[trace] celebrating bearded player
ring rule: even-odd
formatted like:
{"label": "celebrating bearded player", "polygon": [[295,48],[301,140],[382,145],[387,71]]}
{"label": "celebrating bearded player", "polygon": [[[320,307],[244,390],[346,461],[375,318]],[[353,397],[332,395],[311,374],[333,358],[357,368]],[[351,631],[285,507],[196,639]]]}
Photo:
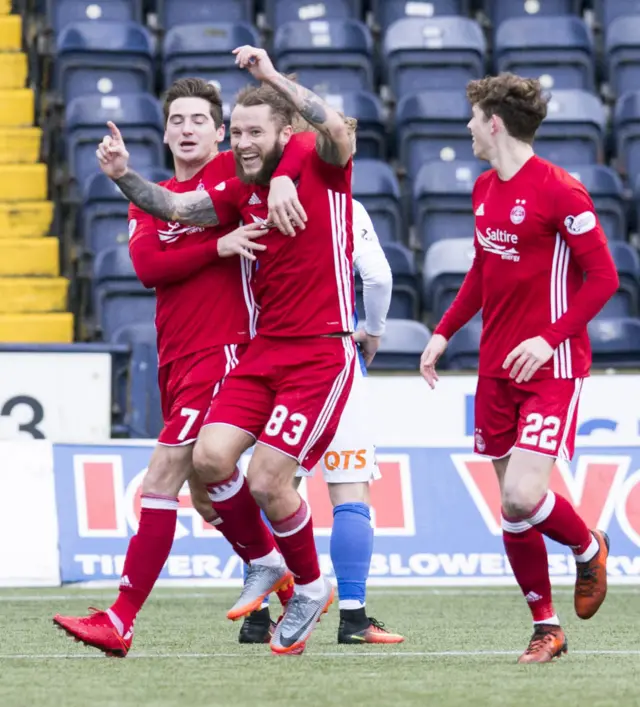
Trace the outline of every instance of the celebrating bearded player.
{"label": "celebrating bearded player", "polygon": [[[159,362],[159,380],[164,426],[143,481],[139,527],[127,550],[118,599],[109,610],[81,618],[56,616],[54,621],[70,634],[112,655],[125,656],[131,646],[134,620],[151,591],[169,555],[175,533],[179,491],[188,478],[193,494],[207,496],[206,489],[193,478],[192,449],[210,403],[225,377],[237,363],[250,338],[253,304],[248,294],[252,254],[265,248],[255,240],[267,232],[262,224],[251,224],[237,229],[189,227],[176,222],[163,222],[132,205],[130,209],[130,251],[136,273],[145,286],[156,289],[157,305],[156,321]],[[222,103],[218,89],[202,80],[189,78],[176,81],[167,93],[164,105],[166,125],[165,139],[174,157],[176,176],[165,184],[168,189],[177,193],[212,187],[235,174],[235,163],[232,152],[218,153],[218,145],[224,137]],[[110,176],[114,165],[103,160],[101,167]],[[240,556],[247,560],[242,547],[233,546]],[[284,590],[280,597],[285,603],[291,593]],[[225,529],[218,519],[217,528],[225,535]],[[118,138],[115,129],[107,141]]]}
{"label": "celebrating bearded player", "polygon": [[[373,549],[374,534],[371,522],[369,484],[379,476],[371,430],[369,402],[366,387],[366,364],[372,360],[384,330],[391,297],[392,277],[390,268],[370,218],[363,205],[354,199],[353,206],[354,266],[363,281],[363,301],[366,319],[355,335],[363,353],[358,352],[359,364],[356,368],[353,385],[335,437],[320,463],[334,510],[330,546],[330,555],[337,582],[340,616],[338,643],[356,645],[368,643],[401,643],[404,639],[400,634],[390,632],[374,618],[367,616],[365,609],[366,587]],[[275,626],[271,620],[267,598],[261,608],[246,617],[239,634],[240,643],[267,643]],[[287,205],[292,202],[281,180],[290,180],[285,175],[272,179],[268,205],[274,214],[281,210],[285,217],[281,230],[287,230],[291,225],[285,221],[288,207],[274,204],[274,195],[287,196]],[[297,176],[296,158],[290,153],[284,156],[278,168],[278,174],[285,174],[289,166]],[[202,516],[209,518],[212,509],[202,505]],[[309,474],[300,468],[296,482]],[[290,181],[290,190],[296,189]]]}
{"label": "celebrating bearded player", "polygon": [[[267,217],[268,181],[291,134],[294,110],[319,129],[317,148],[303,168],[299,185],[300,202],[308,215],[308,229],[292,239],[272,229],[262,240],[268,248],[261,253],[252,288],[259,308],[258,330],[238,366],[229,375],[211,407],[194,452],[194,464],[208,486],[214,508],[223,521],[226,537],[242,548],[251,561],[245,589],[227,617],[237,619],[260,607],[263,598],[295,577],[295,590],[270,643],[275,653],[301,653],[317,621],[333,600],[333,587],[320,573],[309,508],[291,484],[299,464],[309,470],[319,461],[334,436],[352,384],[354,367],[352,261],[351,138],[342,117],[314,94],[278,74],[264,51],[246,46],[235,50],[237,64],[268,85],[241,91],[231,117],[231,141],[241,179],[226,180],[210,191],[174,194],[126,169],[115,179],[121,189],[138,206],[162,219],[201,226],[238,221],[261,222]],[[258,440],[245,480],[236,465],[240,455]],[[254,496],[270,520],[282,555],[262,520]],[[123,143],[111,148],[123,154]]]}
{"label": "celebrating bearded player", "polygon": [[475,452],[491,457],[501,489],[503,541],[513,572],[533,615],[534,633],[519,663],[548,662],[568,649],[553,603],[544,535],[572,549],[577,567],[574,602],[578,618],[589,619],[598,611],[607,592],[606,562],[610,543],[604,531],[590,531],[567,499],[547,489],[556,458],[569,460],[573,455],[579,397],[583,380],[588,375],[592,358],[586,326],[618,288],[617,273],[591,199],[583,186],[562,169],[534,155],[532,144],[537,130],[548,110],[538,81],[504,74],[470,82],[466,92],[474,112],[469,124],[475,155],[490,162],[493,167],[478,178],[471,197],[475,214],[475,260],[455,300],[439,324],[422,357],[420,370],[432,388],[438,379],[434,366],[446,349],[448,340],[482,308],[483,326],[475,410]]}

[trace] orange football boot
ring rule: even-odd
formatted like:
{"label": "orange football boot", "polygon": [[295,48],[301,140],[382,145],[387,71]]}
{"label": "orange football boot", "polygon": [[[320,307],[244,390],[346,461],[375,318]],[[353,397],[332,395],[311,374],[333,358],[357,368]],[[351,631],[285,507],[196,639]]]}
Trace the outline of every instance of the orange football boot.
{"label": "orange football boot", "polygon": [[338,644],[363,644],[367,643],[386,644],[396,644],[404,642],[404,637],[396,633],[392,633],[386,629],[384,624],[371,617],[367,617],[369,624],[364,627],[354,625],[341,617],[338,633]]}
{"label": "orange football boot", "polygon": [[592,533],[599,545],[598,551],[590,561],[576,564],[576,580],[574,596],[574,605],[577,616],[582,619],[589,619],[594,616],[604,601],[607,593],[607,577],[606,564],[610,544],[608,535],[604,532],[599,530],[593,530]]}
{"label": "orange football boot", "polygon": [[540,623],[542,624],[535,624],[534,632],[527,648],[523,654],[518,659],[517,663],[544,663],[551,662],[555,657],[560,657],[562,653],[567,653],[568,647],[566,638],[564,632],[560,626]]}

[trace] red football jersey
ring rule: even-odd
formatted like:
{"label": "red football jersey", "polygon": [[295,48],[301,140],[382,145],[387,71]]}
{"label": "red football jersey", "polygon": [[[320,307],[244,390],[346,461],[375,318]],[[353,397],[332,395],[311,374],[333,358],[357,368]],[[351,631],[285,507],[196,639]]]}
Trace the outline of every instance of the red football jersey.
{"label": "red football jersey", "polygon": [[[305,337],[353,331],[353,273],[352,193],[351,189],[352,161],[344,168],[326,164],[314,150],[307,150],[301,145],[302,166],[297,187],[300,201],[308,217],[306,228],[294,237],[284,235],[273,228],[259,241],[268,248],[257,254],[258,260],[252,285],[258,309],[257,329],[262,335],[278,337]],[[263,221],[267,216],[268,187],[246,184],[236,177],[220,184],[209,192],[221,223],[234,222],[240,217],[247,223]]]}
{"label": "red football jersey", "polygon": [[552,359],[535,373],[535,378],[576,378],[588,375],[591,363],[591,353],[587,325],[615,291],[618,283],[616,270],[591,199],[583,185],[564,170],[534,155],[511,179],[503,182],[493,168],[477,178],[472,197],[475,220],[475,259],[460,293],[435,331],[448,338],[482,307],[483,326],[480,351],[480,375],[508,378],[509,371],[502,368],[508,354],[524,340],[537,336],[543,336],[555,350]]}
{"label": "red football jersey", "polygon": [[[217,254],[217,239],[237,226],[206,228],[164,222],[144,212],[132,204],[129,210],[129,247],[135,269],[142,283],[157,290],[156,321],[159,362],[161,366],[186,355],[220,345],[247,343],[250,338],[250,319],[254,313],[250,293],[251,264],[241,257],[219,258]],[[182,192],[208,189],[235,174],[235,164],[231,151],[218,155],[190,180],[180,182],[175,177],[161,184],[171,191]]]}

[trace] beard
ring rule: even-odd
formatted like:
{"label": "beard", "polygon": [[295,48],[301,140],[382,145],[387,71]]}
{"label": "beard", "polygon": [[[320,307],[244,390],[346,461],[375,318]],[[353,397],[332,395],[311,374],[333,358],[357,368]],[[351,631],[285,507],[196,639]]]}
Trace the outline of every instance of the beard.
{"label": "beard", "polygon": [[271,150],[263,156],[263,162],[262,166],[258,172],[251,174],[247,174],[244,169],[240,156],[234,153],[236,172],[241,181],[247,184],[253,184],[267,186],[283,154],[283,149],[279,142],[276,142]]}

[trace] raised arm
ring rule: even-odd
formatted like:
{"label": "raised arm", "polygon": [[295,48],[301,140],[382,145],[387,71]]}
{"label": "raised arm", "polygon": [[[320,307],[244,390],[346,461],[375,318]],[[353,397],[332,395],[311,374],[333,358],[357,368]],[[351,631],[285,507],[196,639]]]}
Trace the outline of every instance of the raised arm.
{"label": "raised arm", "polygon": [[265,50],[246,45],[236,48],[233,52],[236,56],[236,63],[239,67],[248,69],[254,78],[269,84],[289,101],[305,120],[320,131],[315,145],[320,157],[329,164],[344,166],[349,162],[353,151],[351,136],[342,116],[315,93],[287,78],[276,70]]}
{"label": "raised arm", "polygon": [[177,221],[186,225],[211,226],[219,224],[219,220],[210,197],[206,191],[195,191],[178,194],[145,179],[140,175],[128,168],[129,155],[119,130],[113,122],[107,122],[111,134],[103,139],[96,152],[102,171],[115,182],[125,196],[133,203],[144,211],[165,221]]}

